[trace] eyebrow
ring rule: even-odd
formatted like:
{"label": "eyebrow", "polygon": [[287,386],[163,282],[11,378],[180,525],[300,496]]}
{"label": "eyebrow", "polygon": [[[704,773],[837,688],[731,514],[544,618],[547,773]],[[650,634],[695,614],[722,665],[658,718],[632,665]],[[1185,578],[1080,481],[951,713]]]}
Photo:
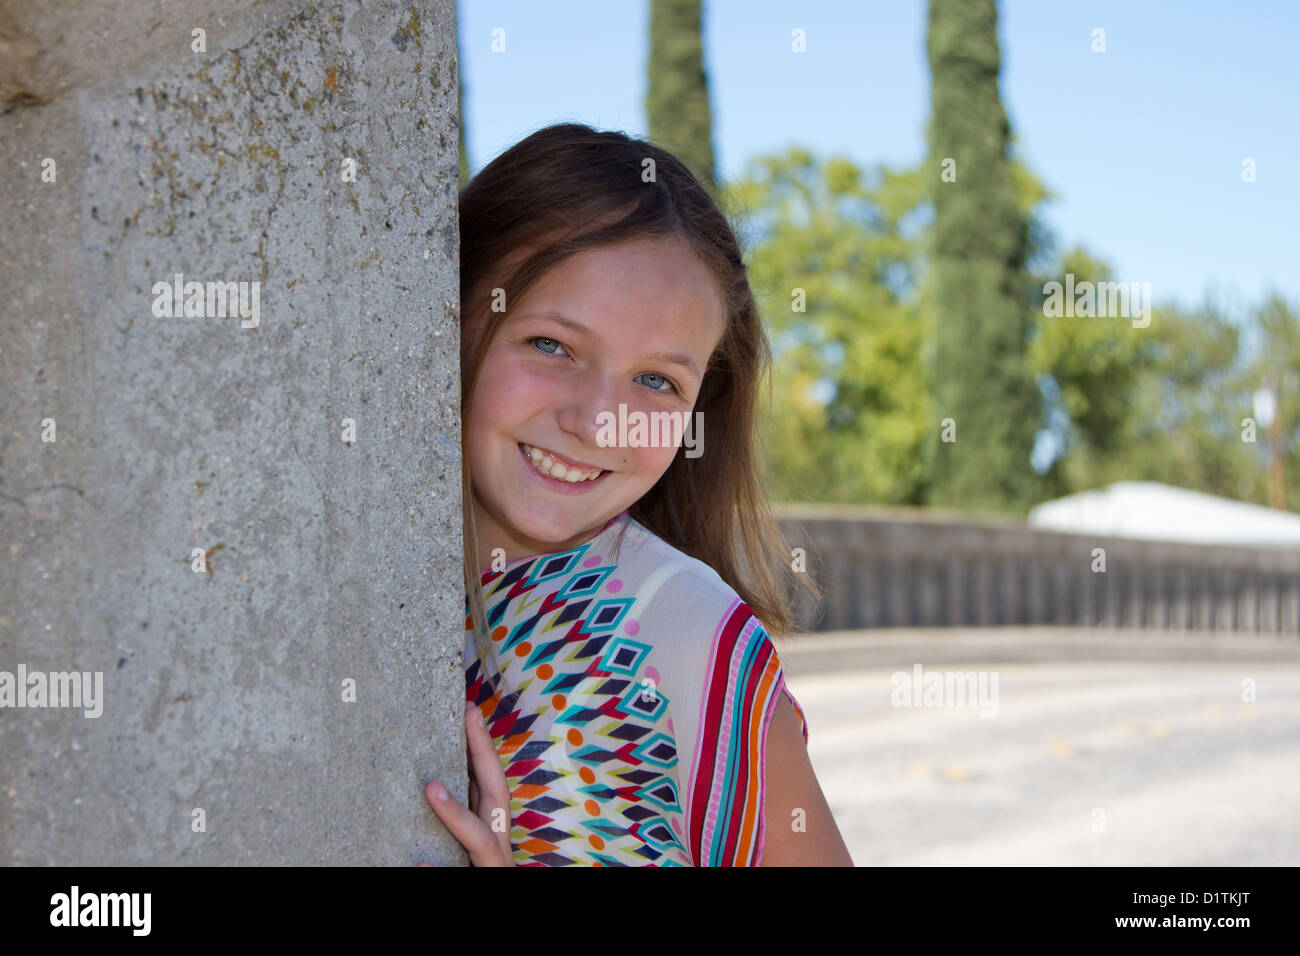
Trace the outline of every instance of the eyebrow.
{"label": "eyebrow", "polygon": [[[551,311],[527,313],[521,319],[549,319],[577,334],[597,342],[601,339],[595,332],[573,319],[563,314]],[[689,369],[697,377],[701,377],[697,363],[688,354],[676,352],[660,352],[649,356],[649,360],[667,362]]]}

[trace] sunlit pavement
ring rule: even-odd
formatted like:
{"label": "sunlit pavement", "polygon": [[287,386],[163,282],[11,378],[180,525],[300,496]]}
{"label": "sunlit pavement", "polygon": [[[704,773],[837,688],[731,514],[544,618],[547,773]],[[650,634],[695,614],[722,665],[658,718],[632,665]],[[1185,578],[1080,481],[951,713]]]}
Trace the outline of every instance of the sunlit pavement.
{"label": "sunlit pavement", "polygon": [[[806,712],[813,765],[856,865],[1295,865],[1300,863],[1300,660],[1045,660],[1040,632],[992,632],[984,650],[1000,662],[978,665],[979,632],[963,632],[970,643],[957,653],[954,633],[918,632],[915,641],[900,632],[852,632],[858,649],[845,645],[842,670],[829,671],[824,647],[804,652],[779,643],[790,689]],[[987,690],[997,674],[996,706],[944,707],[893,707],[891,676],[900,671],[913,676],[916,662],[928,672],[986,671]],[[1165,636],[1151,657],[1221,656],[1222,639],[1192,651]],[[1262,644],[1261,658],[1290,658],[1300,641]],[[1121,657],[1142,644],[1114,634]],[[1027,663],[1010,662],[1018,638],[1023,638]],[[1243,702],[1243,682],[1253,682],[1255,702]],[[1222,654],[1251,653],[1239,642]],[[870,641],[893,649],[862,650]]]}

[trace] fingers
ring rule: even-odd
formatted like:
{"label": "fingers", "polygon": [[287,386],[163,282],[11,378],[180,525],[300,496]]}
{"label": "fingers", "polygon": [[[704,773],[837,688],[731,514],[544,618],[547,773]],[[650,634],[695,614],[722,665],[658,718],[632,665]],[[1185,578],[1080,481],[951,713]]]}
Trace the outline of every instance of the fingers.
{"label": "fingers", "polygon": [[513,849],[510,842],[510,794],[500,759],[477,706],[470,706],[466,712],[466,735],[471,765],[471,780],[475,795],[474,805],[478,815],[496,836],[498,844],[506,859],[513,861]]}
{"label": "fingers", "polygon": [[507,866],[501,855],[499,842],[491,829],[470,810],[456,801],[439,781],[433,780],[427,784],[425,792],[427,800],[443,824],[467,851],[474,866]]}

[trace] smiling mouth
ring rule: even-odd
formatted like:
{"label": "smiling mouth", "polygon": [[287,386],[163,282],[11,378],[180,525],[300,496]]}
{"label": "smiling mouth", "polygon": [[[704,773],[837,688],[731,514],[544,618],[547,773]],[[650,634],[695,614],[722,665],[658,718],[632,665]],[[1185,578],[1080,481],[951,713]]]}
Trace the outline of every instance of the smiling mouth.
{"label": "smiling mouth", "polygon": [[547,477],[557,480],[575,484],[598,480],[608,473],[606,470],[583,468],[570,465],[553,456],[547,451],[519,442],[517,445],[536,470]]}

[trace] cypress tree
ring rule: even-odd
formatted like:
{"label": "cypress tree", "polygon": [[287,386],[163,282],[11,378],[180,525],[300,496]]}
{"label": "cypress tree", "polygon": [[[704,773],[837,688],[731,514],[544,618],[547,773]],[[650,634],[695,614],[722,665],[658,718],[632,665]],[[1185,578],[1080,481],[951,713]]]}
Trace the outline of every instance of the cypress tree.
{"label": "cypress tree", "polygon": [[[931,235],[929,281],[932,307],[933,366],[936,418],[930,443],[931,505],[977,510],[1022,512],[1032,502],[1038,481],[1029,461],[1040,420],[1041,398],[1029,368],[1027,339],[1032,309],[1025,267],[1028,245],[1028,223],[1019,206],[1009,154],[1010,126],[998,89],[1000,61],[995,0],[929,0],[927,48],[932,74],[929,169],[935,213]],[[941,421],[950,418],[955,422],[955,442],[942,441]]]}
{"label": "cypress tree", "polygon": [[650,140],[675,153],[710,190],[715,189],[714,160],[711,132],[712,125],[707,78],[703,60],[701,0],[651,0],[650,44],[646,104]]}

